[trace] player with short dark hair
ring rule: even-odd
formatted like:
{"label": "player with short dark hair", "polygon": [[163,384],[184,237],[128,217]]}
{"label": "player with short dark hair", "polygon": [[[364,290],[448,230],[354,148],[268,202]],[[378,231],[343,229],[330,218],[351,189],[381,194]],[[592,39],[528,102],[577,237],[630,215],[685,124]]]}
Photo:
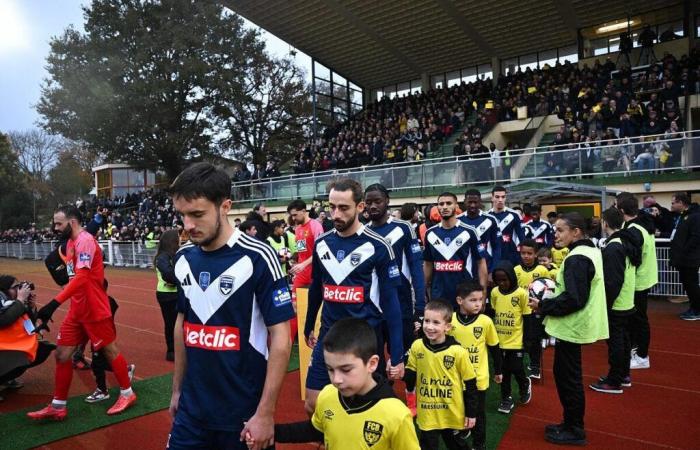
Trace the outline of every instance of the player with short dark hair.
{"label": "player with short dark hair", "polygon": [[455,290],[456,285],[462,282],[470,280],[478,280],[485,290],[488,280],[488,270],[484,253],[479,251],[479,241],[473,228],[457,219],[456,213],[457,205],[457,197],[452,193],[446,192],[439,195],[437,207],[442,221],[428,230],[425,237],[424,264],[425,280],[430,289],[431,298],[444,298],[451,302],[457,309]]}
{"label": "player with short dark hair", "polygon": [[178,313],[175,329],[175,369],[170,410],[174,421],[168,444],[170,448],[198,448],[247,449],[241,440],[249,436],[256,441],[256,450],[273,445],[273,414],[287,366],[291,348],[288,322],[294,315],[289,290],[276,255],[269,246],[231,227],[227,219],[231,206],[229,176],[209,163],[199,163],[188,167],[175,180],[170,187],[174,207],[183,217],[185,230],[189,233],[191,244],[180,247],[175,260],[175,273],[178,280]]}
{"label": "player with short dark hair", "polygon": [[481,210],[483,206],[480,191],[476,189],[470,189],[465,192],[464,204],[465,212],[459,215],[458,219],[470,226],[473,227],[479,241],[479,249],[481,253],[486,259],[489,273],[494,269],[495,265],[500,259],[501,246],[500,231],[498,227],[496,218],[489,214]]}
{"label": "player with short dark hair", "polygon": [[[329,205],[334,228],[316,239],[312,262],[313,281],[309,290],[309,301],[304,332],[309,346],[313,348],[312,358],[306,381],[306,409],[310,416],[314,412],[316,399],[320,391],[330,383],[322,349],[313,333],[317,315],[322,304],[321,327],[318,339],[322,340],[333,324],[346,317],[354,317],[366,320],[375,331],[379,349],[384,348],[383,327],[385,322],[389,339],[390,359],[389,373],[392,378],[402,378],[404,365],[403,330],[400,303],[396,292],[402,278],[391,247],[383,237],[359,221],[358,216],[364,209],[361,185],[352,179],[339,179],[330,184]],[[380,370],[384,370],[380,359]]]}
{"label": "player with short dark hair", "polygon": [[530,216],[533,218],[523,226],[524,234],[526,238],[533,239],[541,248],[544,247],[548,248],[552,247],[554,239],[554,230],[551,224],[547,221],[541,220],[541,205],[534,204],[530,206]]}
{"label": "player with short dark hair", "polygon": [[57,209],[53,217],[55,230],[68,242],[66,248],[66,267],[70,280],[63,290],[37,312],[37,318],[41,323],[38,328],[47,325],[56,309],[67,300],[71,299],[70,309],[60,328],[57,340],[56,361],[56,380],[54,397],[50,405],[40,410],[28,413],[29,418],[37,420],[45,419],[62,420],[67,416],[67,398],[73,372],[71,357],[78,346],[90,340],[95,351],[100,351],[109,362],[120,386],[120,395],[114,405],[106,413],[110,415],[119,414],[136,403],[137,398],[131,387],[128,364],[116,345],[116,331],[105,286],[103,257],[102,251],[95,238],[82,227],[82,215],[76,207],[69,205]]}
{"label": "player with short dark hair", "polygon": [[514,266],[520,263],[520,259],[519,248],[520,244],[525,238],[519,214],[513,209],[507,207],[506,202],[507,192],[504,186],[495,186],[492,191],[492,209],[488,211],[497,221],[501,238],[501,249],[500,260],[509,260]]}

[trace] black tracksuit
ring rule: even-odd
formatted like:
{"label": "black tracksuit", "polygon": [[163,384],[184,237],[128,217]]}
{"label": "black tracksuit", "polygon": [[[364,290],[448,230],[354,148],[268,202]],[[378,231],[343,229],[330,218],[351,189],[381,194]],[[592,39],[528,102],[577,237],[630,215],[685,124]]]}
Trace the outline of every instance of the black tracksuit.
{"label": "black tracksuit", "polygon": [[700,209],[697,204],[693,204],[684,212],[678,218],[674,229],[670,247],[670,265],[674,267],[678,270],[681,282],[690,302],[690,306],[696,313],[700,313],[700,286],[698,283],[698,270],[700,266]]}

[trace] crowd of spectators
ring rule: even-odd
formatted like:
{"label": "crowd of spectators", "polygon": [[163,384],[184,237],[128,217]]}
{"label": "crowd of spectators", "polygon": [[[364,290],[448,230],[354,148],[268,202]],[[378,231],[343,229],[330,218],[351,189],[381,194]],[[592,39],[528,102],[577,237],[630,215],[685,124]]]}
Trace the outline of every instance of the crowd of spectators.
{"label": "crowd of spectators", "polygon": [[[432,150],[465,125],[465,118],[476,111],[476,121],[465,128],[456,142],[453,154],[463,160],[476,159],[480,162],[470,166],[475,178],[508,178],[511,166],[520,153],[516,142],[509,142],[505,148],[488,148],[481,140],[497,122],[517,119],[518,108],[527,108],[528,118],[556,114],[564,124],[551,149],[578,149],[644,141],[640,136],[665,135],[663,139],[678,137],[685,127],[678,98],[700,92],[700,51],[694,50],[678,59],[666,53],[661,60],[644,68],[618,67],[609,56],[603,63],[598,60],[591,66],[566,63],[500,75],[495,85],[487,79],[390,99],[386,97],[371,104],[347,122],[327,129],[324,135],[299,147],[291,165],[295,173],[353,168],[363,166],[419,160],[430,156]],[[549,174],[571,173],[605,163],[606,170],[622,168],[628,172],[633,168],[652,169],[680,162],[679,147],[650,141],[648,146],[631,146],[624,152],[611,148],[606,154],[599,149],[587,153],[588,159],[579,164],[579,154],[557,154],[547,160]],[[471,174],[462,170],[456,178],[466,179]]]}

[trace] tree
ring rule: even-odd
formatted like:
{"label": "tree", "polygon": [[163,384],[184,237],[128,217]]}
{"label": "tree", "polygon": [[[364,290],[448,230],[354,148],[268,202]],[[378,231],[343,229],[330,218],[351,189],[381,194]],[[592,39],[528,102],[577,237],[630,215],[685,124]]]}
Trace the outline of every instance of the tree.
{"label": "tree", "polygon": [[0,133],[0,229],[17,228],[25,228],[32,220],[32,201],[31,194],[26,187],[26,178],[20,169],[19,162],[16,155],[11,148],[10,141],[8,136]]}
{"label": "tree", "polygon": [[19,131],[10,132],[9,135],[11,146],[17,155],[20,168],[29,176],[35,180],[45,180],[49,170],[56,162],[59,150],[63,144],[62,139],[56,136],[51,135],[41,130],[35,129],[21,132]]}
{"label": "tree", "polygon": [[163,169],[171,179],[179,173],[187,159],[224,151],[214,131],[229,119],[222,105],[232,104],[243,93],[244,80],[251,64],[258,61],[265,47],[257,31],[245,27],[241,18],[214,2],[190,0],[93,0],[92,4],[84,8],[85,34],[70,28],[50,42],[51,52],[47,59],[48,79],[44,82],[37,110],[43,118],[42,125],[49,131],[83,143],[92,152],[102,154],[109,160],[127,162],[138,168],[152,170]]}
{"label": "tree", "polygon": [[90,191],[93,181],[90,168],[85,170],[80,161],[80,153],[75,151],[77,147],[65,149],[59,154],[57,163],[48,174],[48,184],[50,188],[51,196],[52,210],[60,204],[73,203],[76,199]]}
{"label": "tree", "polygon": [[251,160],[255,163],[264,163],[267,154],[272,154],[279,157],[292,155],[299,144],[305,142],[304,127],[310,123],[311,109],[310,95],[304,80],[302,71],[290,59],[275,59],[262,52],[250,67],[245,78],[241,95],[232,96],[233,101],[223,106],[224,116],[231,115],[223,126],[229,134],[229,139],[223,142],[232,146],[234,155],[239,159]]}

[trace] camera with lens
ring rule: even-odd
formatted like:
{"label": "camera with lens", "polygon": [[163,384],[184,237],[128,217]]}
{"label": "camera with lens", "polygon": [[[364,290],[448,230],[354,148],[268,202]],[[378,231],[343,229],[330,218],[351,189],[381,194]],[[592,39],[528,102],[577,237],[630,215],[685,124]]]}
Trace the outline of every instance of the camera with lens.
{"label": "camera with lens", "polygon": [[19,283],[20,287],[23,287],[28,286],[31,291],[35,290],[35,286],[32,282],[26,281],[22,281]]}

